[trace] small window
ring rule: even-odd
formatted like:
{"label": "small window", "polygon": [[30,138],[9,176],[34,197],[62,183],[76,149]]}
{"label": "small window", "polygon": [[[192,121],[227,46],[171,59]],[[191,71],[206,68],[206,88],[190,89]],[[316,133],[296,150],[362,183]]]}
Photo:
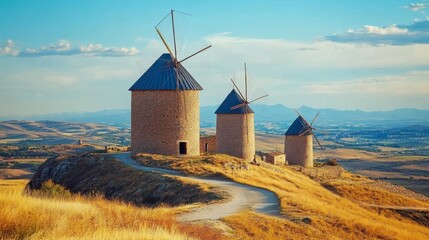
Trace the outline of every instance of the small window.
{"label": "small window", "polygon": [[183,155],[187,155],[187,142],[179,142],[179,154]]}

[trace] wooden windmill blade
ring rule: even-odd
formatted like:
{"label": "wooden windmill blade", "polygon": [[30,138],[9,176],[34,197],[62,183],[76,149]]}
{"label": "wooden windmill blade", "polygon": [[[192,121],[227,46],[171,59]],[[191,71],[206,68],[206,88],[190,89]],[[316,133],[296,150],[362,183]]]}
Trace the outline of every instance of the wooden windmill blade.
{"label": "wooden windmill blade", "polygon": [[248,102],[248,89],[247,82],[248,84],[247,75],[247,68],[246,63],[244,63],[244,67],[245,81],[245,97],[244,102],[245,100],[245,128],[246,132],[247,142],[249,142],[248,129],[248,106],[246,105],[250,104]]}
{"label": "wooden windmill blade", "polygon": [[231,107],[230,110],[234,110],[242,107],[246,105],[246,103],[244,99],[244,97],[241,92],[237,85],[236,84],[232,78],[231,81],[232,82],[234,87],[238,92],[242,100],[242,103],[239,104]]}
{"label": "wooden windmill blade", "polygon": [[266,94],[253,100],[248,102],[249,105],[251,103],[259,100],[269,96],[270,95]]}
{"label": "wooden windmill blade", "polygon": [[297,113],[299,117],[297,118],[301,124],[304,128],[305,129],[303,133],[299,134],[299,136],[305,135],[303,134],[307,132],[308,132],[309,128],[310,130],[311,128],[305,120],[305,118],[295,109],[294,109],[296,113]]}
{"label": "wooden windmill blade", "polygon": [[315,121],[318,117],[320,113],[321,112],[318,112],[312,121],[310,125],[311,127]]}
{"label": "wooden windmill blade", "polygon": [[248,98],[248,94],[247,83],[248,79],[247,81],[247,68],[246,63],[244,63],[244,67],[245,81],[245,99],[244,99],[247,103]]}
{"label": "wooden windmill blade", "polygon": [[174,49],[174,54],[176,60],[177,58],[177,53],[176,38],[175,30],[174,17],[174,10],[171,10],[171,14],[172,28],[173,35]]}
{"label": "wooden windmill blade", "polygon": [[244,97],[241,92],[237,85],[236,84],[232,78],[231,81],[233,84],[235,88],[238,92],[241,98],[244,99]]}
{"label": "wooden windmill blade", "polygon": [[298,136],[302,136],[306,134],[307,133],[313,129],[311,128],[307,128],[305,131],[298,135]]}
{"label": "wooden windmill blade", "polygon": [[178,62],[181,63],[191,58],[204,51],[210,48],[211,47],[213,46],[211,45],[208,46],[192,54]]}
{"label": "wooden windmill blade", "polygon": [[313,135],[321,149],[321,150],[325,150],[324,149],[320,142],[314,133],[313,134]]}
{"label": "wooden windmill blade", "polygon": [[321,112],[318,112],[311,123],[311,128],[313,130],[311,130],[318,144],[321,149],[321,150],[325,150],[324,149],[317,137],[315,133],[313,132],[316,131],[321,132],[323,133],[324,131],[317,130],[316,128],[312,127],[312,125],[313,125],[315,121],[318,117],[320,113]]}
{"label": "wooden windmill blade", "polygon": [[[173,68],[175,76],[176,82],[176,90],[179,90],[179,81],[177,69],[177,58],[176,60],[177,54],[176,40],[175,33],[174,14],[174,10],[171,10],[170,13],[165,16],[155,27],[156,31],[163,43],[170,55],[173,62]],[[173,36],[173,40],[174,54],[166,39],[162,33],[159,27],[168,17],[171,17],[171,24]]]}
{"label": "wooden windmill blade", "polygon": [[[303,126],[308,127],[306,126],[311,127],[311,123],[310,125],[305,118],[298,112],[299,111],[295,109],[295,111],[301,118],[299,118],[299,120]],[[300,119],[302,118],[302,120]]]}

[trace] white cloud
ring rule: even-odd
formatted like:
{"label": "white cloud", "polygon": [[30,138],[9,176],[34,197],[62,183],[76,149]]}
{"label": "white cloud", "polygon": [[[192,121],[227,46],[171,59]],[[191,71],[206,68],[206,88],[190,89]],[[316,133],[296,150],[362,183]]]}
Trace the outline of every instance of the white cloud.
{"label": "white cloud", "polygon": [[0,47],[0,55],[5,55],[16,56],[19,52],[16,48],[15,50],[15,45],[13,41],[11,40],[7,40],[3,47]]}
{"label": "white cloud", "polygon": [[24,50],[19,50],[14,48],[14,44],[12,40],[8,40],[4,48],[0,48],[0,55],[6,55],[20,57],[30,57],[53,56],[53,55],[60,56],[65,56],[76,55],[91,56],[110,57],[133,56],[138,54],[140,52],[134,47],[129,48],[123,47],[104,47],[103,45],[90,43],[91,44],[80,46],[73,46],[72,43],[66,40],[61,40],[57,43],[50,44],[48,45],[44,45],[37,49],[32,48],[28,48]]}
{"label": "white cloud", "polygon": [[412,10],[413,11],[419,11],[421,10],[429,7],[429,3],[412,3],[406,6],[403,7],[408,8]]}
{"label": "white cloud", "polygon": [[[243,62],[247,62],[249,72],[264,90],[271,95],[265,99],[268,103],[279,103],[296,107],[303,105],[349,109],[357,108],[368,110],[390,109],[401,107],[414,107],[427,108],[429,101],[429,92],[427,82],[429,75],[428,44],[376,46],[365,44],[342,43],[329,41],[297,42],[279,39],[242,38],[225,33],[206,37],[207,41],[214,46],[210,51],[210,67],[190,68],[185,64],[189,71],[205,90],[201,92],[201,105],[219,105],[231,88],[230,79],[236,71],[243,68]],[[68,110],[88,110],[92,107],[86,105],[91,102],[93,108],[97,109],[117,107],[122,108],[129,107],[129,94],[127,90],[139,77],[133,58],[87,58],[83,53],[73,58],[40,58],[38,66],[50,66],[49,70],[30,65],[31,60],[23,58],[10,59],[0,58],[0,62],[12,69],[17,61],[30,64],[26,68],[21,68],[20,72],[9,70],[3,73],[0,79],[0,90],[4,93],[14,92],[16,99],[21,98],[25,100],[24,106],[46,106],[31,99],[26,95],[36,92],[44,94],[48,103],[53,102],[62,106],[67,106]],[[158,39],[148,39],[142,55],[150,65],[166,50]],[[45,51],[70,51],[77,48],[66,41],[44,47]],[[90,53],[107,51],[105,47],[99,44],[80,46],[79,52]],[[48,104],[45,111],[61,111]],[[397,28],[404,28],[398,24]]]}
{"label": "white cloud", "polygon": [[211,53],[211,58],[213,65],[218,66],[224,69],[230,69],[238,66],[241,67],[242,62],[246,61],[251,65],[258,65],[258,69],[267,69],[272,72],[276,71],[280,73],[298,69],[349,69],[372,68],[423,66],[429,65],[429,59],[427,56],[428,46],[423,44],[396,46],[389,46],[379,47],[371,45],[359,45],[326,41],[318,41],[309,43],[295,42],[282,39],[271,39],[243,38],[226,35],[213,35],[206,38],[213,46]]}
{"label": "white cloud", "polygon": [[408,29],[404,28],[399,28],[394,24],[387,27],[382,27],[367,25],[364,26],[364,30],[360,33],[367,34],[365,33],[372,34],[387,35],[404,34],[408,33]]}
{"label": "white cloud", "polygon": [[324,36],[323,39],[335,42],[346,43],[353,43],[377,45],[401,45],[424,44],[429,44],[429,18],[424,20],[415,20],[412,24],[404,25],[398,25],[394,24],[385,27],[366,25],[362,28],[357,30],[351,29],[346,32],[332,35]]}
{"label": "white cloud", "polygon": [[[226,34],[209,35],[206,39],[213,47],[210,53],[211,68],[188,69],[204,88],[201,97],[202,105],[208,105],[219,104],[219,93],[228,93],[230,89],[229,79],[233,76],[236,71],[243,68],[243,62],[247,62],[249,71],[259,83],[260,86],[271,95],[266,100],[271,103],[281,103],[291,106],[299,106],[303,104],[318,107],[336,107],[346,109],[355,108],[371,110],[390,108],[395,108],[397,99],[407,98],[397,107],[421,107],[421,99],[428,99],[429,94],[423,95],[420,91],[427,91],[427,75],[425,75],[426,83],[422,80],[412,82],[407,84],[408,79],[413,79],[412,74],[424,74],[420,72],[410,72],[416,69],[427,69],[429,62],[427,55],[429,49],[427,44],[401,45],[388,45],[383,47],[365,44],[355,44],[320,41],[306,43],[290,41],[283,39],[270,39],[244,38]],[[352,90],[356,102],[348,104],[344,99],[348,99],[346,95],[339,95],[338,93],[346,92],[350,94]],[[377,86],[373,90],[374,99],[365,100],[365,93],[372,91],[369,86]],[[390,76],[388,72],[403,72],[409,71],[406,77]],[[377,95],[378,90],[384,98],[383,102],[374,102]],[[389,86],[385,87],[388,77],[395,78]],[[402,88],[407,95],[394,95]],[[411,99],[413,93],[420,96],[419,100]]]}

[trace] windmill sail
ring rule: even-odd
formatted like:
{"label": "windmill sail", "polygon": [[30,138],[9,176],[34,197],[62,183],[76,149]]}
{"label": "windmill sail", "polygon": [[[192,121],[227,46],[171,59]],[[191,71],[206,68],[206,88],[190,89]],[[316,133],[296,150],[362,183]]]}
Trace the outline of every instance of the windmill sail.
{"label": "windmill sail", "polygon": [[186,47],[188,44],[186,37],[189,26],[189,16],[191,15],[179,11],[171,10],[169,14],[162,19],[159,24],[155,27],[156,31],[161,39],[167,50],[170,54],[175,64],[179,64],[203,52],[211,47],[211,45],[198,49],[190,47]]}
{"label": "windmill sail", "polygon": [[[169,14],[162,19],[155,28],[157,33],[165,46],[170,56],[173,69],[173,73],[175,74],[174,78],[176,81],[176,90],[188,90],[182,85],[187,85],[187,82],[182,82],[184,76],[186,76],[187,71],[182,71],[185,69],[181,63],[187,60],[192,58],[210,48],[211,45],[196,51],[188,55],[181,60],[179,58],[179,51],[183,48],[184,44],[183,37],[183,26],[176,26],[181,25],[183,18],[188,18],[189,14],[184,13],[173,10],[171,10]],[[183,104],[185,107],[183,113],[185,118],[187,118],[186,101],[186,94],[178,94],[177,97],[183,96]],[[164,81],[168,81],[172,78],[168,78]]]}

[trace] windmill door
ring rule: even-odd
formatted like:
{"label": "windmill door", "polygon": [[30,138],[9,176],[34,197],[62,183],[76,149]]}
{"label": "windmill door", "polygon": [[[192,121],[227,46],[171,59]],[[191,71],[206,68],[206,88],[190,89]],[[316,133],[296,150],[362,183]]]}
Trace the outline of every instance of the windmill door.
{"label": "windmill door", "polygon": [[204,146],[204,150],[206,154],[208,153],[209,149],[209,143],[205,143]]}
{"label": "windmill door", "polygon": [[183,155],[187,155],[187,142],[179,142],[179,154]]}

